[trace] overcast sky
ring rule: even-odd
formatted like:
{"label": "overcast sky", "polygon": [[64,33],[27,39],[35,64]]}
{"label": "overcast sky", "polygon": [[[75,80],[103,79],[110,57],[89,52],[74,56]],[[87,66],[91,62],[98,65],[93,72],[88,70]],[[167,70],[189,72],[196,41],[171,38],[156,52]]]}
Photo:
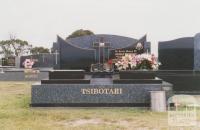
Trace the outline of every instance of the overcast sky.
{"label": "overcast sky", "polygon": [[156,42],[161,41],[170,40],[181,37],[193,36],[200,31],[200,0],[0,0],[0,40],[4,40],[9,38],[9,34],[14,34],[18,38],[25,40],[36,46],[41,46],[51,47],[52,43],[56,40],[56,35],[59,35],[64,38],[75,30],[82,28],[91,30],[97,34],[113,34],[132,37],[138,39],[147,33],[148,40],[152,42],[154,52],[156,49]]}

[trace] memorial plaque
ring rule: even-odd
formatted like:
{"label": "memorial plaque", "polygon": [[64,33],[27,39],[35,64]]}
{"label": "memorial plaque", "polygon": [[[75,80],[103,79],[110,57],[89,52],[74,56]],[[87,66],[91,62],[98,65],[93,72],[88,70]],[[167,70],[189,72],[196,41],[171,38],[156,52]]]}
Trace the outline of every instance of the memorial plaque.
{"label": "memorial plaque", "polygon": [[132,54],[136,53],[136,50],[134,49],[130,50],[115,50],[115,57],[116,59],[121,58],[121,57],[126,55],[127,54]]}

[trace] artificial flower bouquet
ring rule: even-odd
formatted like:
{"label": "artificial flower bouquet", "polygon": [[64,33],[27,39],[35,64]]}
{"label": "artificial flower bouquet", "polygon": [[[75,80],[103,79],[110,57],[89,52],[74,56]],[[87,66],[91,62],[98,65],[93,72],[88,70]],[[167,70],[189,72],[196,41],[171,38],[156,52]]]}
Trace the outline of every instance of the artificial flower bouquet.
{"label": "artificial flower bouquet", "polygon": [[116,66],[118,70],[158,70],[160,63],[158,61],[157,56],[156,58],[154,54],[142,53],[144,54],[125,54],[125,56],[123,56],[115,63],[115,67]]}

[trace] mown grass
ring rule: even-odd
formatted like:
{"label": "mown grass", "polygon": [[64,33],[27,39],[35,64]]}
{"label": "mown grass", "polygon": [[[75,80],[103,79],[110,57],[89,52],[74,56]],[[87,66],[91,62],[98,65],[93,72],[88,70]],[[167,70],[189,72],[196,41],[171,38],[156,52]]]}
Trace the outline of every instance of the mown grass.
{"label": "mown grass", "polygon": [[154,113],[150,111],[145,109],[133,108],[33,108],[29,107],[30,101],[31,82],[0,82],[0,130],[128,130],[140,130],[145,129],[150,130],[156,128],[159,130],[167,130],[167,113]]}

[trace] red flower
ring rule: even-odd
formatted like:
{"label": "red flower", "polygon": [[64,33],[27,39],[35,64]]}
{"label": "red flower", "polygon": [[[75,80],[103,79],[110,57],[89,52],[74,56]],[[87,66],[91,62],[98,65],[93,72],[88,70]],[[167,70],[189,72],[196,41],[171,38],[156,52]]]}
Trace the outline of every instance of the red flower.
{"label": "red flower", "polygon": [[109,61],[108,59],[108,64],[110,65],[114,64],[113,63],[111,58]]}

